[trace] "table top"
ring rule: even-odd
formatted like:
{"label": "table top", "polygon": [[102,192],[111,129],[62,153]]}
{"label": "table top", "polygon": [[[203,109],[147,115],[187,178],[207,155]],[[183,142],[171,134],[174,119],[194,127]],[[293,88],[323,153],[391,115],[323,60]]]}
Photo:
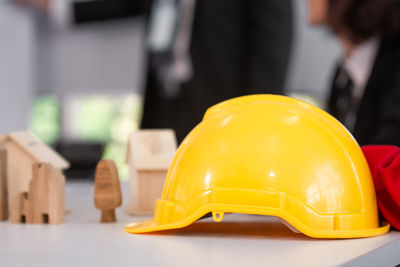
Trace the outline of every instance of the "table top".
{"label": "table top", "polygon": [[0,223],[0,266],[7,266],[208,266],[266,266],[270,264],[277,266],[394,266],[400,263],[400,232],[392,231],[385,235],[369,238],[337,240],[321,240],[294,233],[274,217],[234,214],[225,216],[223,222],[215,223],[210,219],[202,220],[185,229],[147,235],[126,234],[123,229],[126,223],[141,221],[150,218],[127,216],[120,207],[117,211],[117,223],[99,224],[100,212],[94,208],[93,197],[93,183],[85,182],[68,182],[66,189],[66,208],[71,211],[66,215],[66,222],[61,225],[39,225]]}

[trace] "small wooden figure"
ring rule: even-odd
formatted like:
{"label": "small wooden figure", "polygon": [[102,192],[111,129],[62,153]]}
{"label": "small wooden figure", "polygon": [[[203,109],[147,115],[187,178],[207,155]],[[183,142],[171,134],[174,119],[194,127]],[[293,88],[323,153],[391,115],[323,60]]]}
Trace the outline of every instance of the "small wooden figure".
{"label": "small wooden figure", "polygon": [[168,169],[172,162],[177,148],[175,133],[174,130],[166,129],[164,130],[145,130],[137,131],[131,134],[129,141],[126,161],[129,165],[130,171],[129,197],[127,205],[125,207],[125,211],[130,214],[153,214],[157,199],[161,197],[164,184]]}
{"label": "small wooden figure", "polygon": [[64,222],[65,204],[65,178],[63,174],[48,163],[34,163],[32,167],[33,178],[29,181],[29,188],[28,192],[19,193],[12,203],[10,213],[10,221],[13,223],[20,223],[24,222],[28,223],[37,224],[47,223],[52,224],[59,224]]}
{"label": "small wooden figure", "polygon": [[101,160],[98,164],[96,168],[95,179],[95,193],[94,200],[96,208],[101,210],[101,223],[116,222],[115,209],[121,205],[122,201],[122,197],[118,173],[118,171],[114,161],[110,160]]}
{"label": "small wooden figure", "polygon": [[69,168],[69,163],[52,149],[52,148],[42,142],[29,131],[22,131],[20,132],[14,132],[7,135],[4,142],[4,146],[7,152],[7,179],[8,201],[10,217],[14,217],[10,214],[14,211],[11,206],[16,197],[20,198],[20,194],[29,191],[29,183],[33,176],[32,170],[32,164],[44,162],[51,164],[60,173],[65,169]]}

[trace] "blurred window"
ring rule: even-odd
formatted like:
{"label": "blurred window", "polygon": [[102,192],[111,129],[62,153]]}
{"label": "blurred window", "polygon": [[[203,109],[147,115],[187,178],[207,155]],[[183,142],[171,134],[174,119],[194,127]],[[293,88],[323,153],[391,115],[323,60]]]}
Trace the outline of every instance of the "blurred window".
{"label": "blurred window", "polygon": [[31,115],[30,128],[40,139],[46,143],[51,145],[58,141],[61,135],[60,118],[60,103],[57,97],[50,95],[46,95],[44,96],[38,96],[34,101],[32,110]]}
{"label": "blurred window", "polygon": [[118,167],[121,179],[128,177],[128,169],[125,163],[126,150],[129,134],[134,130],[138,129],[141,115],[142,101],[138,94],[128,94],[114,95],[102,94],[70,96],[62,101],[51,95],[37,97],[34,102],[31,121],[31,129],[40,139],[49,144],[54,144],[61,139],[61,141],[86,143],[100,143],[105,145],[104,152],[102,158],[114,159]]}

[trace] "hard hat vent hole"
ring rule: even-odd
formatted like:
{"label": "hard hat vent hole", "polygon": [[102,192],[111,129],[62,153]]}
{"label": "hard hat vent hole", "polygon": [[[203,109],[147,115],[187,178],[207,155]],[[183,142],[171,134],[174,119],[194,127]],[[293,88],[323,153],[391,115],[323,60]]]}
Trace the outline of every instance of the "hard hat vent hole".
{"label": "hard hat vent hole", "polygon": [[216,222],[221,222],[223,220],[224,214],[223,212],[212,212],[213,220]]}

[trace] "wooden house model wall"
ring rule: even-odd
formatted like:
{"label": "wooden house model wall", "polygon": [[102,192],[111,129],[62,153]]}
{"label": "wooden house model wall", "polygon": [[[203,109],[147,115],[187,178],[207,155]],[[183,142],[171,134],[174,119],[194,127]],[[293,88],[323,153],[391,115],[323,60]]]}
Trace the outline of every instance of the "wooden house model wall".
{"label": "wooden house model wall", "polygon": [[129,165],[130,171],[130,177],[128,201],[124,208],[126,212],[132,214],[152,214],[154,211],[156,200],[161,197],[166,175],[175,155],[177,147],[175,131],[167,129],[165,130],[143,130],[132,133],[129,140],[126,160]]}
{"label": "wooden house model wall", "polygon": [[13,201],[10,211],[10,221],[13,223],[21,223],[23,222],[37,224],[47,223],[52,224],[59,224],[64,222],[65,204],[65,176],[58,170],[54,168],[51,164],[45,163],[34,163],[32,167],[33,176],[29,183],[29,188],[27,192],[19,193]]}

